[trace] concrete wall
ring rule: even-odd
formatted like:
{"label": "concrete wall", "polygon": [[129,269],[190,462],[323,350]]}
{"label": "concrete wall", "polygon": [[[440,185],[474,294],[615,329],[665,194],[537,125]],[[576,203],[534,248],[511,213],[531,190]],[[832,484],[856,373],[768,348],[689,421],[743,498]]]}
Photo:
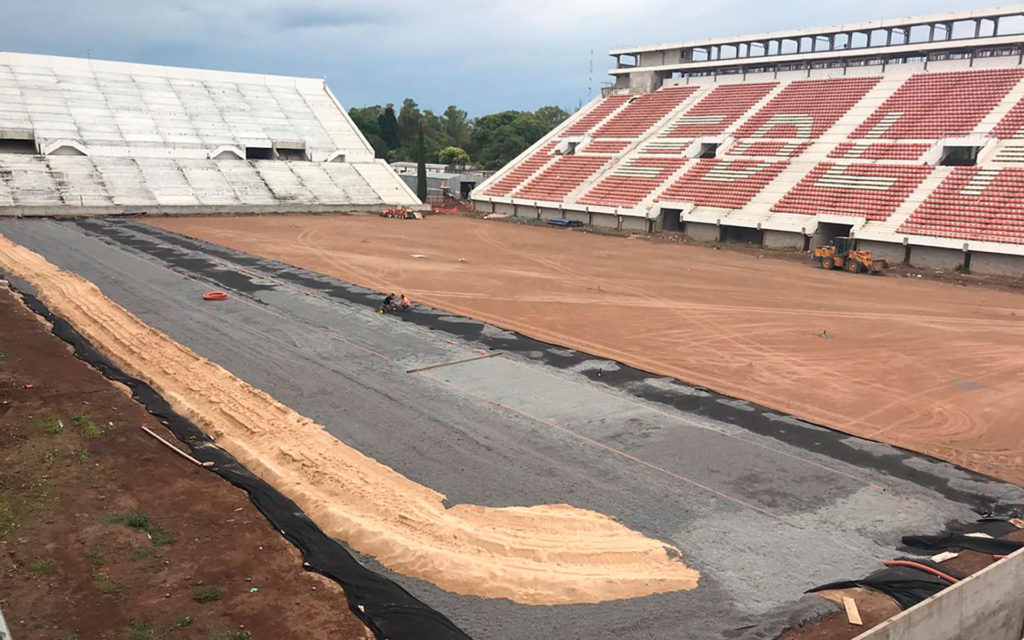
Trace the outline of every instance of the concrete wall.
{"label": "concrete wall", "polygon": [[696,241],[703,242],[717,242],[719,239],[719,229],[718,225],[700,223],[686,222],[684,230],[685,234],[690,238]]}
{"label": "concrete wall", "polygon": [[974,273],[997,275],[1005,275],[1019,277],[1024,276],[1024,256],[976,252],[971,253],[970,271]]}
{"label": "concrete wall", "polygon": [[599,213],[591,213],[592,220],[591,224],[596,227],[600,227],[613,229],[617,228],[618,220],[616,215]]}
{"label": "concrete wall", "polygon": [[962,265],[964,256],[962,250],[933,247],[913,246],[911,250],[910,264],[915,267],[953,270]]}
{"label": "concrete wall", "polygon": [[857,245],[859,249],[873,252],[876,259],[884,259],[891,265],[898,265],[903,263],[905,256],[905,247],[901,244],[877,241],[858,240]]}
{"label": "concrete wall", "polygon": [[515,215],[515,206],[510,203],[493,203],[493,212],[506,215]]}
{"label": "concrete wall", "polygon": [[1003,560],[996,563],[894,617],[881,625],[859,636],[854,640],[1020,640],[1024,629],[1024,549]]}
{"label": "concrete wall", "polygon": [[644,233],[648,231],[648,218],[635,216],[622,216],[621,223],[621,229],[629,231]]}
{"label": "concrete wall", "polygon": [[535,206],[518,204],[515,207],[515,215],[519,217],[528,218],[537,218],[539,211]]}
{"label": "concrete wall", "polygon": [[765,247],[773,249],[790,249],[803,250],[804,236],[799,233],[779,231],[765,230],[763,238],[763,243]]}
{"label": "concrete wall", "polygon": [[587,212],[579,211],[564,211],[564,217],[570,220],[576,220],[584,223],[585,224],[590,224],[590,216]]}
{"label": "concrete wall", "polygon": [[544,220],[549,220],[553,218],[563,218],[563,212],[557,208],[543,207],[539,207],[539,217]]}

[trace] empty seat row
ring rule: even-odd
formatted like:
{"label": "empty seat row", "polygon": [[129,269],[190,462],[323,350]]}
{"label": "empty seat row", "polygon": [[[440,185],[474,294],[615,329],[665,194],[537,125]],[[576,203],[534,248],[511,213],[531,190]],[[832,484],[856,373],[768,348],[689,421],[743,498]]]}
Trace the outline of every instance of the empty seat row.
{"label": "empty seat row", "polygon": [[611,158],[610,156],[578,155],[560,156],[554,163],[528,182],[513,195],[517,197],[539,200],[552,201],[559,201],[605,166]]}
{"label": "empty seat row", "polygon": [[853,138],[938,138],[944,136],[970,134],[982,120],[1024,76],[1024,69],[991,69],[917,74],[910,77],[865,121],[853,133]]}
{"label": "empty seat row", "polygon": [[1024,245],[1024,168],[989,169],[978,167],[958,167],[933,191],[897,231],[904,233],[995,242],[1007,242]]}
{"label": "empty seat row", "polygon": [[837,158],[883,160],[917,160],[932,147],[927,143],[852,143],[848,142],[837,145],[833,150],[829,152],[828,157]]}
{"label": "empty seat row", "polygon": [[686,164],[687,158],[665,158],[641,156],[619,166],[607,177],[602,180],[583,196],[578,202],[585,204],[620,207],[632,207],[639,203],[650,195],[667,179]]}
{"label": "empty seat row", "polygon": [[374,205],[383,202],[354,164],[269,161],[63,156],[44,157],[28,155],[0,154],[0,206],[123,206],[136,207],[159,206],[264,205],[285,203]]}
{"label": "empty seat row", "polygon": [[582,135],[587,133],[609,115],[617,109],[629,99],[629,95],[619,94],[613,94],[604,98],[593,108],[581,118],[564,131],[564,135]]}
{"label": "empty seat row", "polygon": [[886,220],[933,170],[931,166],[877,164],[851,164],[819,163],[809,173],[772,207],[771,211],[811,215],[828,214],[856,216],[878,221]]}
{"label": "empty seat row", "polygon": [[617,153],[630,144],[630,141],[622,140],[592,140],[581,150],[582,152],[600,154],[610,154]]}
{"label": "empty seat row", "polygon": [[736,137],[773,138],[791,138],[808,139],[820,136],[857,103],[879,82],[880,77],[856,77],[793,81],[737,130]]}
{"label": "empty seat row", "polygon": [[688,137],[721,133],[779,85],[775,82],[768,83],[748,83],[730,84],[719,86],[699,102],[673,121],[664,137]]}
{"label": "empty seat row", "polygon": [[719,207],[735,209],[743,206],[766,187],[789,163],[784,161],[729,160],[719,159],[701,159],[694,166],[657,197],[659,201],[692,203],[699,206]]}
{"label": "empty seat row", "polygon": [[559,140],[552,140],[530,155],[503,177],[488,188],[485,194],[493,196],[505,196],[513,191],[551,159],[551,153],[558,144]]}
{"label": "empty seat row", "polygon": [[764,156],[785,157],[789,158],[798,156],[810,146],[809,142],[763,141],[748,141],[739,141],[726,151],[726,155],[743,156]]}
{"label": "empty seat row", "polygon": [[596,131],[593,135],[597,138],[635,138],[643,134],[667,115],[697,90],[696,86],[684,86],[665,88],[633,98],[629,104]]}

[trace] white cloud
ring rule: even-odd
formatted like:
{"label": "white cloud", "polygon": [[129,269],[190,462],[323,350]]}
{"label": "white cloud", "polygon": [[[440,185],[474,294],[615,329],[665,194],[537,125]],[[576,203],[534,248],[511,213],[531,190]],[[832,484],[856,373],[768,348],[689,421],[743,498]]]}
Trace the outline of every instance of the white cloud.
{"label": "white cloud", "polygon": [[12,50],[240,70],[327,77],[339,98],[352,105],[399,101],[410,95],[426,107],[441,110],[452,102],[478,114],[509,108],[535,108],[549,103],[569,107],[586,98],[591,49],[594,53],[594,88],[607,78],[609,48],[985,7],[992,0],[835,0],[828,2],[777,0],[770,4],[756,0],[708,0],[699,4],[672,0],[432,0],[192,0],[140,0],[127,6],[122,0],[37,0],[0,2],[0,42]]}

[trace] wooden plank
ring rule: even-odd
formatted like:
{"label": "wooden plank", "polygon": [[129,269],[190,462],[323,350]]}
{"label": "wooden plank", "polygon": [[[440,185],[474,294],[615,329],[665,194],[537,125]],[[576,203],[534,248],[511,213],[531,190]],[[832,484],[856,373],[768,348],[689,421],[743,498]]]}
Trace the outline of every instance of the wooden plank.
{"label": "wooden plank", "polygon": [[956,552],[946,551],[933,556],[930,558],[933,562],[940,563],[958,557],[959,553]]}
{"label": "wooden plank", "polygon": [[863,622],[859,613],[855,600],[851,597],[843,596],[843,602],[848,620],[852,624],[862,626]]}

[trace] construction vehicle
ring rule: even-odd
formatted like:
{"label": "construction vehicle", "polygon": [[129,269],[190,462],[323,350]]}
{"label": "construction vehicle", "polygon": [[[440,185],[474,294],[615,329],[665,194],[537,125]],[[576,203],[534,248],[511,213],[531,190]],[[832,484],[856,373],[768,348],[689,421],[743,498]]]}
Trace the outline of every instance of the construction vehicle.
{"label": "construction vehicle", "polygon": [[383,210],[380,214],[381,217],[396,219],[422,219],[422,213],[408,208],[400,207],[398,208],[391,208]]}
{"label": "construction vehicle", "polygon": [[827,245],[815,249],[814,254],[822,269],[843,269],[851,273],[859,273],[863,272],[880,273],[886,268],[887,264],[884,259],[874,259],[872,251],[864,251],[856,249],[856,239],[849,237],[837,237]]}

